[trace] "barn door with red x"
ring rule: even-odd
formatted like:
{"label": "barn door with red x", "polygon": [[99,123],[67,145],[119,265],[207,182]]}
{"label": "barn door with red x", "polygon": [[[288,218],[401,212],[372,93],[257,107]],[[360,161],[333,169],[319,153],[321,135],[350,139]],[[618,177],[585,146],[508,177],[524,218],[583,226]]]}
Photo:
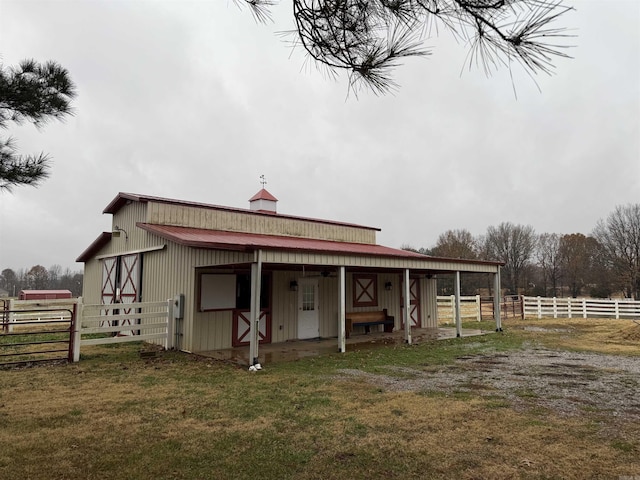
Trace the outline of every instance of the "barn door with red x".
{"label": "barn door with red x", "polygon": [[[409,315],[411,319],[411,327],[421,327],[420,300],[420,282],[419,278],[410,278],[409,286],[410,284],[409,293],[410,298],[409,307]],[[401,322],[404,329],[404,317]],[[404,315],[404,308],[402,308],[402,315]],[[402,299],[402,304],[404,307],[404,299]],[[401,292],[404,292],[404,288],[401,288]]]}
{"label": "barn door with red x", "polygon": [[[138,302],[140,298],[139,294],[140,266],[139,262],[140,254],[132,254],[119,257],[120,261],[120,302],[123,306],[120,311],[120,314],[132,314],[132,317],[121,321],[121,325],[134,325],[140,322],[136,319],[134,315],[139,309],[124,306]],[[119,335],[135,335],[140,333],[136,330],[129,330],[125,331],[121,331]]]}
{"label": "barn door with red x", "polygon": [[[101,297],[101,303],[104,305],[110,305],[116,303],[117,293],[117,273],[118,257],[110,257],[103,260],[102,278]],[[108,315],[112,313],[111,309],[105,309],[101,311],[101,315]],[[108,321],[100,322],[100,326],[112,326],[112,322]]]}
{"label": "barn door with red x", "polygon": [[[250,329],[251,323],[249,310],[234,310],[233,314],[232,335],[232,346],[240,346],[249,345],[250,341]],[[260,344],[267,343],[271,343],[271,314],[266,310],[261,310],[259,321],[259,330],[258,332]]]}
{"label": "barn door with red x", "polygon": [[[103,267],[101,296],[102,304],[115,306],[111,308],[106,308],[102,311],[102,315],[117,314],[132,314],[131,318],[125,319],[120,322],[116,320],[103,322],[103,326],[134,325],[139,322],[135,317],[136,309],[124,305],[140,301],[140,282],[141,274],[139,253],[115,257],[111,257],[103,259]],[[138,334],[136,330],[119,331],[119,335],[133,335]]]}

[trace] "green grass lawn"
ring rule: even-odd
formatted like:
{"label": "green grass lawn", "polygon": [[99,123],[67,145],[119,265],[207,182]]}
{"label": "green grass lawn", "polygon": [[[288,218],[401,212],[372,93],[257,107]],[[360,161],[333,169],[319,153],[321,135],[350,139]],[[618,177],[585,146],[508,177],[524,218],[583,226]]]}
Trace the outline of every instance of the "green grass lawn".
{"label": "green grass lawn", "polygon": [[[629,323],[570,323],[572,334],[525,330],[523,321],[506,323],[504,333],[407,346],[388,346],[268,365],[259,373],[200,357],[174,352],[160,352],[156,357],[140,358],[141,344],[122,344],[87,348],[79,364],[0,370],[0,479],[369,479],[374,478],[495,479],[613,478],[640,474],[640,429],[637,422],[608,421],[604,411],[586,411],[578,417],[564,417],[545,410],[515,408],[510,402],[465,391],[454,393],[392,391],[358,377],[337,379],[343,369],[375,373],[387,371],[389,366],[429,370],[452,364],[458,357],[513,351],[532,345],[640,356],[640,344],[632,338],[606,344],[617,331],[626,329]],[[523,388],[522,396],[534,397],[537,393]]]}

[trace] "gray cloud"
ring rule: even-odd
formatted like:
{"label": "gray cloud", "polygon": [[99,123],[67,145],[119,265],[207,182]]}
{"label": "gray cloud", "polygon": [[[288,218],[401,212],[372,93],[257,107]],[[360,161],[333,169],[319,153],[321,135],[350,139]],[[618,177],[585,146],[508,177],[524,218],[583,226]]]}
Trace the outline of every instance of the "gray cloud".
{"label": "gray cloud", "polygon": [[508,72],[502,71],[487,79],[482,72],[464,69],[465,48],[445,35],[426,41],[435,48],[432,56],[407,62],[395,72],[401,87],[395,94],[379,98],[367,92],[348,96],[345,76],[332,82],[274,33],[292,28],[287,2],[274,9],[275,25],[256,25],[249,12],[223,2],[140,2],[3,0],[0,18],[0,54],[5,64],[14,64],[24,58],[53,59],[68,68],[79,89],[75,115],[63,124],[51,123],[39,131],[29,125],[10,130],[22,152],[49,152],[55,160],[52,177],[39,189],[19,188],[12,194],[0,193],[0,268],[58,264],[79,268],[73,261],[101,231],[110,229],[109,218],[100,213],[119,190],[242,207],[259,188],[258,177],[264,173],[283,213],[348,221],[382,228],[378,242],[392,246],[431,246],[445,229],[466,228],[476,235],[503,221],[532,225],[538,232],[587,233],[618,204],[637,202],[640,189],[640,88],[639,3],[604,1],[576,2],[577,11],[564,20],[577,28],[572,60],[558,60],[555,76],[535,78],[541,90],[529,79],[515,71],[517,99]]}

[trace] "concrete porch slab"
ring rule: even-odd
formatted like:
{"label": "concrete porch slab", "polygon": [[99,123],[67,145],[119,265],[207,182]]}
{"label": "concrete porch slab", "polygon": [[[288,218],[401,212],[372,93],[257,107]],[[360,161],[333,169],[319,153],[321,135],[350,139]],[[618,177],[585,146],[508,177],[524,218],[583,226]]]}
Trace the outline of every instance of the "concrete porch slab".
{"label": "concrete porch slab", "polygon": [[[337,337],[306,340],[296,340],[278,343],[266,344],[261,344],[259,348],[259,362],[265,366],[272,363],[293,361],[308,357],[337,353],[338,349]],[[393,333],[373,332],[368,334],[352,335],[346,342],[346,352],[392,345],[404,344],[404,331],[391,332]],[[229,362],[243,366],[249,366],[249,345],[227,349],[199,352],[195,354],[206,357]],[[414,328],[412,332],[412,344],[418,344],[432,341],[456,338],[456,328]],[[462,337],[483,335],[492,332],[483,330],[469,329],[462,329]]]}

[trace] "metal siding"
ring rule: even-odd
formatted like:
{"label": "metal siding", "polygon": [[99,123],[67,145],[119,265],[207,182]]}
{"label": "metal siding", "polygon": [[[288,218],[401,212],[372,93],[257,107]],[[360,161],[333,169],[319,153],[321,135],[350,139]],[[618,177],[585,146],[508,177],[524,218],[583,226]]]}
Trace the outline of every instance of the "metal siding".
{"label": "metal siding", "polygon": [[[400,293],[401,280],[399,274],[390,274],[382,274],[378,275],[378,287],[379,309],[383,309],[386,308],[389,315],[394,317],[394,328],[399,330],[401,323],[401,291]],[[389,291],[385,290],[384,286],[386,282],[391,282],[393,288]]]}
{"label": "metal siding", "polygon": [[298,296],[297,292],[291,291],[289,285],[292,280],[297,280],[299,274],[294,272],[287,272],[277,271],[273,272],[272,281],[272,342],[277,343],[297,338],[297,308]]}
{"label": "metal siding", "polygon": [[326,338],[333,337],[337,337],[338,331],[337,317],[338,313],[338,281],[337,277],[319,277],[319,310],[320,332],[320,336]]}
{"label": "metal siding", "polygon": [[438,324],[437,293],[437,280],[433,278],[431,279],[424,279],[423,284],[424,301],[423,303],[425,307],[423,325],[424,327],[433,328],[437,328]]}
{"label": "metal siding", "polygon": [[150,223],[228,231],[256,233],[274,235],[280,235],[340,241],[371,244],[375,244],[376,231],[369,228],[358,228],[357,226],[326,224],[309,220],[262,215],[249,212],[235,212],[207,209],[206,214],[202,214],[203,208],[192,206],[186,206],[148,202],[148,219]]}
{"label": "metal siding", "polygon": [[194,337],[191,351],[207,351],[228,348],[232,348],[232,310],[209,312],[196,312],[195,317],[193,337]]}
{"label": "metal siding", "polygon": [[263,258],[265,263],[301,264],[306,265],[321,265],[376,268],[383,269],[388,268],[422,270],[449,272],[458,270],[462,272],[493,273],[497,272],[498,266],[493,265],[452,262],[427,259],[412,259],[350,255],[334,255],[311,253],[294,253],[283,251],[265,251]]}
{"label": "metal siding", "polygon": [[102,271],[102,262],[94,258],[84,264],[83,281],[83,302],[94,304],[100,303],[101,299]]}

